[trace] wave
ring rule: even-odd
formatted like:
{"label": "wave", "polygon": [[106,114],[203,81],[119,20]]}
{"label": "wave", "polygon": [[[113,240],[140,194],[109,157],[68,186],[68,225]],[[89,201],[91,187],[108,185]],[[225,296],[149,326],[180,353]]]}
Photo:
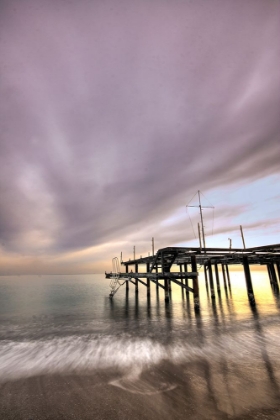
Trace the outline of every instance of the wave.
{"label": "wave", "polygon": [[97,369],[116,369],[125,373],[129,382],[134,375],[140,375],[143,370],[156,366],[165,361],[175,364],[194,362],[204,359],[210,362],[222,360],[236,360],[248,363],[254,358],[255,360],[265,353],[277,361],[280,342],[279,328],[275,327],[264,333],[250,330],[212,336],[202,336],[187,340],[173,337],[169,342],[165,343],[149,338],[143,338],[131,337],[126,334],[122,336],[104,335],[97,336],[95,335],[59,337],[46,339],[23,341],[4,340],[0,342],[0,380],[3,381],[29,377],[38,375],[64,373],[90,373]]}

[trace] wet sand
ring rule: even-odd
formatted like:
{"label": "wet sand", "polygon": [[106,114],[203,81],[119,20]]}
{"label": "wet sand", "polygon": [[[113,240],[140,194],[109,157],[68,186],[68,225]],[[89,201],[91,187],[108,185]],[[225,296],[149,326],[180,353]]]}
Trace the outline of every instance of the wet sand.
{"label": "wet sand", "polygon": [[168,363],[162,364],[155,369],[146,371],[138,376],[130,372],[124,373],[108,371],[101,371],[88,374],[81,374],[40,376],[5,382],[0,384],[0,419],[9,420],[86,419],[102,420],[109,419],[142,419],[146,420],[195,419],[199,420],[224,419],[280,419],[280,401],[277,382],[273,388],[267,383],[267,379],[261,376],[256,377],[253,370],[236,369],[232,366],[223,367],[201,362],[186,366],[175,366]]}

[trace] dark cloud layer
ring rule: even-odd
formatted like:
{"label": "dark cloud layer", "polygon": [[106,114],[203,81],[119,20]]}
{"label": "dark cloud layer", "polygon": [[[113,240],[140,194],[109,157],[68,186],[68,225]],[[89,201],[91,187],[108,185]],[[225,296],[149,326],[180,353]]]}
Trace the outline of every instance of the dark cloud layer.
{"label": "dark cloud layer", "polygon": [[183,203],[198,189],[207,189],[242,180],[255,179],[280,170],[279,114],[280,108],[279,1],[150,1],[19,1],[1,1],[1,91],[1,146],[0,169],[1,183],[0,228],[1,245],[8,251],[33,253],[56,252],[96,245],[121,237],[163,218]]}

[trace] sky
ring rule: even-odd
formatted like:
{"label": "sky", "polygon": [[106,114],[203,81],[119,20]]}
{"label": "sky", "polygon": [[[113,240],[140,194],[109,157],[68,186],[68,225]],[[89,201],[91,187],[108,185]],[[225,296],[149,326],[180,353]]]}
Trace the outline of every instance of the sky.
{"label": "sky", "polygon": [[212,207],[203,209],[207,246],[229,247],[229,237],[233,247],[243,247],[239,227],[243,226],[246,247],[280,243],[280,42],[280,0],[78,0],[1,0],[0,5],[0,255],[0,274],[48,274],[95,273],[111,270],[111,259],[122,252],[124,260],[132,258],[135,245],[137,258],[151,252],[151,237],[155,239],[155,249],[167,246],[198,246],[197,232],[198,208],[185,206],[198,204],[196,192],[201,191],[202,205]]}

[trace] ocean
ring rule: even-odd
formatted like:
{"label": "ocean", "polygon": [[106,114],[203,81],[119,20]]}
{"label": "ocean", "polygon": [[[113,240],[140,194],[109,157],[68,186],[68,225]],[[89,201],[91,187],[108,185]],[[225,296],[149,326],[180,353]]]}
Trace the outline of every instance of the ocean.
{"label": "ocean", "polygon": [[207,292],[203,273],[199,274],[200,296],[200,311],[195,313],[192,292],[188,295],[178,285],[173,284],[170,302],[165,304],[163,291],[151,284],[151,296],[147,298],[145,287],[139,284],[139,292],[136,296],[133,283],[127,293],[123,285],[111,301],[109,297],[109,281],[102,275],[28,275],[0,277],[0,419],[124,419],[269,419],[280,418],[279,392],[280,382],[280,303],[279,290],[272,289],[266,271],[253,270],[252,275],[256,304],[253,308],[248,302],[243,272],[231,272],[231,287],[225,288],[221,280],[221,291],[213,301]]}

